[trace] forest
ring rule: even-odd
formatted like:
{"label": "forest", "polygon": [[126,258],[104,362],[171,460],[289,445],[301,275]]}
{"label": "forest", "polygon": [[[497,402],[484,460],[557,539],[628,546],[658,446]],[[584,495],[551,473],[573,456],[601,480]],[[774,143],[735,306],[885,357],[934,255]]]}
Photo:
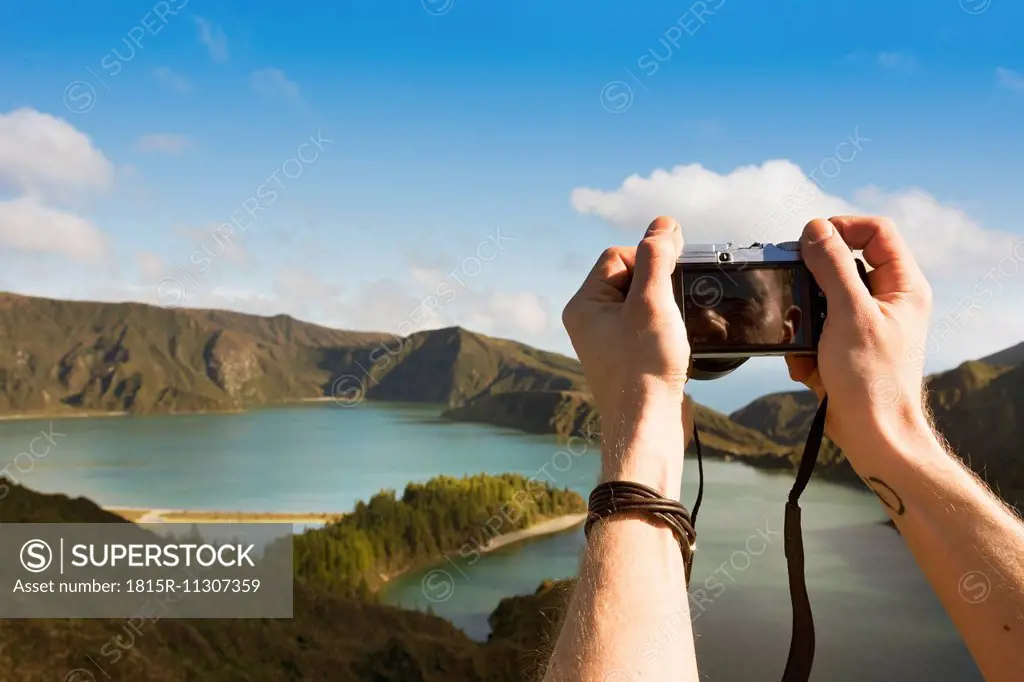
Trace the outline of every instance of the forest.
{"label": "forest", "polygon": [[382,491],[366,502],[358,502],[353,512],[322,528],[308,531],[294,538],[294,567],[297,580],[309,582],[343,596],[371,599],[382,583],[412,568],[429,564],[447,554],[458,554],[464,557],[476,556],[493,537],[525,528],[549,518],[586,511],[586,503],[577,493],[515,474],[489,475],[479,474],[461,478],[440,476],[423,483],[409,483],[400,498],[391,490]]}

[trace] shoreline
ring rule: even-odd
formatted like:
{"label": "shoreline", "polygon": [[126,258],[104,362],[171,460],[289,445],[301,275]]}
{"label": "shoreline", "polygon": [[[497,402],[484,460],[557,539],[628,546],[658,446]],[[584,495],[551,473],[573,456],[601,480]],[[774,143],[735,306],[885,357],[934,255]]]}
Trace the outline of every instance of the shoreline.
{"label": "shoreline", "polygon": [[9,413],[0,414],[0,421],[43,420],[72,419],[101,418],[120,417],[130,416],[127,411],[57,411],[55,412]]}
{"label": "shoreline", "polygon": [[[474,542],[475,549],[481,554],[486,554],[531,540],[558,534],[579,526],[586,521],[587,513],[574,513],[547,519],[525,529],[493,537],[485,547]],[[372,592],[379,593],[386,591],[391,584],[410,574],[435,566],[442,565],[445,560],[451,561],[448,554],[440,554],[434,557],[414,564],[389,574],[379,574],[379,583],[372,586]]]}
{"label": "shoreline", "polygon": [[545,520],[535,524],[525,529],[492,537],[488,543],[479,550],[482,555],[531,539],[555,534],[572,529],[584,523],[588,515],[585,511],[581,513],[569,514]]}
{"label": "shoreline", "polygon": [[112,505],[101,507],[106,511],[117,515],[136,524],[184,523],[288,523],[296,524],[329,523],[339,519],[345,514],[338,512],[256,512],[209,510],[198,510],[134,507]]}

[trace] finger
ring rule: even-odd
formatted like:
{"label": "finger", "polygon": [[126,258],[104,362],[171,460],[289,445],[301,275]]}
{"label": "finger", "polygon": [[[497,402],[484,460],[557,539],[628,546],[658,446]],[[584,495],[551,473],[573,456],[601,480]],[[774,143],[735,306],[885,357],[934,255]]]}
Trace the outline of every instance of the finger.
{"label": "finger", "polygon": [[659,217],[651,223],[643,239],[637,247],[635,268],[627,299],[641,299],[656,306],[674,304],[674,298],[671,277],[683,245],[683,239],[680,226],[673,218]]}
{"label": "finger", "polygon": [[809,270],[824,293],[827,300],[830,314],[834,311],[842,315],[851,316],[858,310],[863,309],[871,297],[857,270],[853,253],[831,222],[821,219],[811,220],[805,227],[801,239],[801,255]]}
{"label": "finger", "polygon": [[623,302],[629,289],[636,258],[636,247],[610,247],[603,252],[581,286],[577,297],[590,301],[611,302]]}
{"label": "finger", "polygon": [[682,409],[682,417],[684,436],[684,444],[683,449],[688,448],[693,437],[694,429],[694,407],[689,395],[684,394]]}
{"label": "finger", "polygon": [[874,294],[883,296],[890,294],[923,294],[929,291],[928,283],[914,256],[893,222],[888,217],[838,216],[830,219],[851,249],[862,250],[865,259],[874,270],[869,274]]}
{"label": "finger", "polygon": [[789,373],[791,379],[806,386],[817,394],[820,399],[825,393],[818,369],[817,364],[817,358],[813,356],[787,354],[785,358]]}
{"label": "finger", "polygon": [[786,354],[785,359],[789,371],[789,375],[792,380],[801,383],[806,382],[817,367],[817,357],[806,355]]}

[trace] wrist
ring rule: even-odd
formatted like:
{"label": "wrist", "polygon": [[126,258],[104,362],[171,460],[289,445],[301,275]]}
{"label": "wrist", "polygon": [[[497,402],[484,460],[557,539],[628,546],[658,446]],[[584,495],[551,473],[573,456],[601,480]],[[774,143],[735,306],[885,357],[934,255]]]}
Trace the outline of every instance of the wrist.
{"label": "wrist", "polygon": [[936,446],[944,450],[923,405],[903,404],[875,412],[868,417],[868,429],[857,428],[848,446],[841,446],[853,465],[870,464],[895,457],[913,459],[921,452],[933,450]]}
{"label": "wrist", "polygon": [[679,500],[683,466],[683,454],[686,442],[682,419],[682,407],[680,402],[647,401],[635,411],[611,414],[602,420],[602,463],[601,482],[616,480],[630,481],[651,487],[665,497]]}

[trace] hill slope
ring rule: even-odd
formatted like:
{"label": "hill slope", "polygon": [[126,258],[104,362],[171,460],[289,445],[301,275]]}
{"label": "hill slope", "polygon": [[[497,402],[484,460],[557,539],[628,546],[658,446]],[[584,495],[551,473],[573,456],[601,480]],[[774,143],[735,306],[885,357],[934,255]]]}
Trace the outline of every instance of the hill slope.
{"label": "hill slope", "polygon": [[457,404],[485,390],[570,390],[578,388],[579,375],[570,358],[455,328],[418,333],[404,339],[382,334],[333,330],[282,316],[269,318],[217,310],[170,310],[138,303],[101,303],[61,301],[0,293],[0,336],[5,342],[0,355],[0,412],[49,413],[67,410],[154,412],[236,410],[248,405],[329,396],[333,387],[378,399]]}
{"label": "hill slope", "polygon": [[1016,345],[980,359],[981,362],[991,365],[1002,366],[1014,366],[1024,364],[1024,341]]}
{"label": "hill slope", "polygon": [[[425,682],[521,682],[540,665],[552,631],[541,611],[552,608],[552,597],[543,589],[534,597],[516,598],[513,613],[508,604],[500,608],[500,625],[486,644],[477,643],[443,619],[431,615],[342,598],[304,582],[294,587],[294,619],[175,620],[167,618],[141,622],[97,619],[64,620],[56,619],[0,620],[0,680],[23,682],[107,679],[118,681],[189,682],[332,680],[375,682],[390,680]],[[0,523],[46,522],[83,523],[127,522],[84,499],[38,493],[12,483],[0,511]]]}
{"label": "hill slope", "polygon": [[[1014,506],[1024,506],[1024,465],[1016,455],[1015,444],[1024,440],[1024,364],[1013,367],[991,365],[980,361],[968,361],[954,369],[927,377],[928,401],[937,429],[966,463]],[[810,391],[773,394],[760,398],[730,415],[735,422],[756,430],[785,444],[802,446],[818,402]],[[851,479],[856,476],[836,447],[826,439],[823,449],[824,473]]]}
{"label": "hill slope", "polygon": [[[282,316],[269,318],[217,310],[164,309],[144,304],[73,302],[0,294],[0,337],[11,342],[0,348],[0,413],[52,413],[73,410],[138,413],[237,410],[252,405],[334,396],[341,402],[363,399],[439,403],[452,408],[445,415],[452,420],[480,421],[537,433],[571,435],[597,419],[578,361],[509,340],[492,338],[456,327],[416,333],[405,338],[379,334],[332,330]],[[711,450],[725,454],[777,454],[779,448],[764,436],[736,426],[724,415],[698,408]]]}

